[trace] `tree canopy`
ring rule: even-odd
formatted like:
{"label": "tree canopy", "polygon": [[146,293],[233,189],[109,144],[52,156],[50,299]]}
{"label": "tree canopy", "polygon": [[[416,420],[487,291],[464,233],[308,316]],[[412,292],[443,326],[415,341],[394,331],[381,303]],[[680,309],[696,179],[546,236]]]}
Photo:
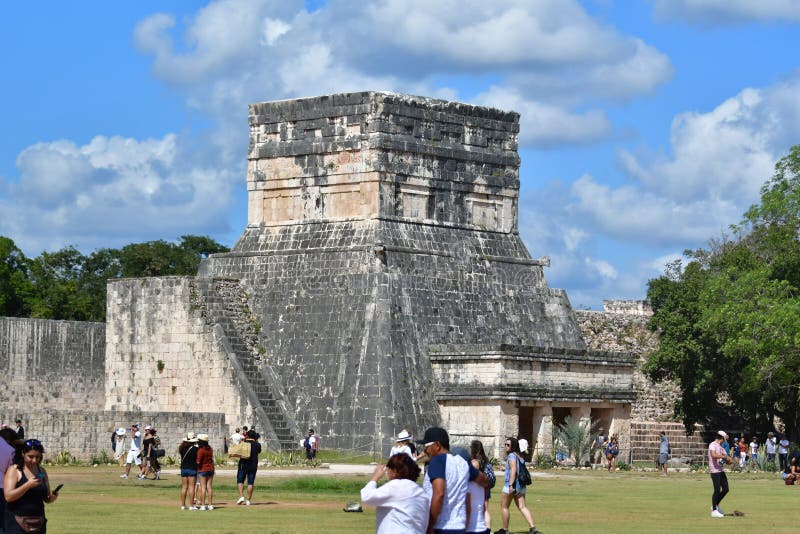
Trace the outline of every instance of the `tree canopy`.
{"label": "tree canopy", "polygon": [[664,275],[649,282],[647,294],[655,311],[649,326],[662,332],[660,348],[650,356],[644,370],[653,380],[672,379],[681,387],[681,398],[675,408],[688,430],[697,422],[708,422],[721,395],[727,397],[736,412],[753,431],[774,430],[778,418],[795,440],[800,434],[800,284],[800,144],[776,164],[774,176],[761,188],[760,202],[749,209],[740,223],[733,227],[734,237],[712,241],[706,249],[685,252],[685,259],[669,265]]}
{"label": "tree canopy", "polygon": [[52,319],[91,321],[105,321],[107,280],[115,278],[196,274],[201,260],[210,254],[229,251],[226,247],[205,236],[184,235],[177,244],[161,240],[127,245],[120,249],[102,248],[86,256],[74,247],[68,246],[54,252],[43,252],[35,258],[27,258],[11,239],[0,236],[0,315]]}

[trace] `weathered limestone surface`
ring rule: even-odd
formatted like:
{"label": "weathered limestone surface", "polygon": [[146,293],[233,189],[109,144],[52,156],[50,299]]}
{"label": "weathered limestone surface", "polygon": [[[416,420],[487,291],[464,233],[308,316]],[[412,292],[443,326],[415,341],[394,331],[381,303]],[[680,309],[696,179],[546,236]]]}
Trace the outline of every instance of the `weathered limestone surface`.
{"label": "weathered limestone surface", "polygon": [[3,378],[3,386],[0,390],[0,409],[23,417],[26,412],[47,409],[61,409],[94,410],[101,409],[104,403],[105,359],[105,324],[96,323],[0,317],[0,368]]}
{"label": "weathered limestone surface", "polygon": [[518,115],[491,109],[391,93],[358,93],[251,105],[251,140],[248,159],[249,225],[231,253],[215,255],[203,262],[199,276],[238,278],[250,297],[250,304],[262,327],[260,337],[268,364],[279,377],[298,427],[312,426],[323,429],[328,442],[343,448],[386,448],[386,438],[404,427],[421,428],[439,421],[437,388],[428,353],[431,345],[498,343],[585,348],[564,291],[548,288],[541,269],[548,261],[531,259],[517,232],[518,167],[517,145]]}
{"label": "weathered limestone surface", "polygon": [[674,421],[673,403],[679,398],[679,390],[677,385],[671,382],[652,383],[642,372],[642,368],[648,357],[658,346],[658,334],[647,328],[647,323],[652,314],[650,307],[643,301],[604,301],[604,311],[576,311],[577,319],[587,345],[595,349],[630,353],[636,355],[637,361],[633,376],[636,398],[631,410],[631,418],[636,421]]}
{"label": "weathered limestone surface", "polygon": [[213,411],[224,414],[226,422],[231,426],[254,421],[254,408],[240,384],[240,377],[228,351],[220,329],[207,324],[192,277],[167,277],[113,280],[108,283],[108,306],[105,405],[105,410],[135,410],[149,412],[176,412],[197,413]]}

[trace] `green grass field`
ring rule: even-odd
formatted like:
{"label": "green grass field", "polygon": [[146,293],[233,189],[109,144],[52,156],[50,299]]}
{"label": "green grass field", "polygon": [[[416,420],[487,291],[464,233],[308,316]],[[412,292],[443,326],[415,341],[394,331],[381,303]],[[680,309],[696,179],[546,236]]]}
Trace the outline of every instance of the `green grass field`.
{"label": "green grass field", "polygon": [[[236,506],[235,479],[231,476],[218,476],[215,480],[215,502],[219,507],[211,512],[179,511],[180,481],[178,475],[166,475],[159,481],[121,480],[118,468],[104,467],[49,467],[48,471],[53,484],[66,483],[58,502],[47,508],[50,533],[106,533],[110,531],[168,533],[182,532],[205,533],[240,533],[249,529],[261,533],[374,533],[374,509],[365,507],[365,513],[343,513],[342,508],[347,501],[358,500],[358,491],[369,478],[365,476],[334,477],[330,476],[258,477],[252,507]],[[604,471],[547,471],[548,478],[535,477],[528,496],[528,503],[539,529],[546,533],[649,532],[799,532],[800,527],[792,511],[800,498],[800,487],[787,487],[774,475],[729,474],[731,492],[722,504],[725,512],[744,511],[745,517],[710,518],[711,481],[706,473],[674,474],[665,479],[656,473],[625,472],[609,475]],[[527,532],[519,512],[512,509],[511,532]],[[493,530],[500,527],[499,501],[492,497]]]}

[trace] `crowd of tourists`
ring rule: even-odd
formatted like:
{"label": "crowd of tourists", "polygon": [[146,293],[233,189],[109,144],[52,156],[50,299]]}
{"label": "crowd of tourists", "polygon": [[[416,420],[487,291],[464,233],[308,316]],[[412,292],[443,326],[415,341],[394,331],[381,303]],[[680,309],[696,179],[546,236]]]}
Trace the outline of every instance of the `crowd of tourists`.
{"label": "crowd of tourists", "polygon": [[[486,454],[481,440],[472,440],[469,450],[462,448],[450,448],[450,439],[446,429],[433,427],[426,430],[417,450],[408,431],[404,429],[397,437],[397,445],[393,448],[386,464],[376,466],[370,481],[361,489],[361,502],[376,507],[376,533],[381,534],[401,532],[412,534],[464,532],[470,534],[485,534],[491,532],[491,517],[488,506],[496,479],[493,467]],[[502,527],[495,534],[507,534],[510,517],[510,504],[514,503],[529,526],[529,533],[538,532],[525,500],[527,488],[531,481],[523,449],[527,449],[527,442],[510,437],[505,440],[505,475],[500,493],[501,519]],[[382,477],[389,479],[385,484],[377,486]],[[421,487],[417,482],[421,474],[423,478]]]}

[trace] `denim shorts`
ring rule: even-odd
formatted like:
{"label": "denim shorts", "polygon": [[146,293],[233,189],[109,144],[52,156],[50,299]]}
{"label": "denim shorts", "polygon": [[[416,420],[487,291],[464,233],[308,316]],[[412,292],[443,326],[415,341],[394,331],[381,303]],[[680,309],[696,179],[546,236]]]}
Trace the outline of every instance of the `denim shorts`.
{"label": "denim shorts", "polygon": [[180,472],[180,476],[183,477],[196,477],[197,475],[197,470],[195,469],[181,468]]}
{"label": "denim shorts", "polygon": [[198,477],[213,477],[215,472],[216,471],[210,470],[212,471],[199,471],[197,474]]}
{"label": "denim shorts", "polygon": [[256,475],[257,469],[249,469],[244,466],[240,465],[237,471],[237,483],[244,483],[245,479],[247,479],[247,484],[253,486]]}

